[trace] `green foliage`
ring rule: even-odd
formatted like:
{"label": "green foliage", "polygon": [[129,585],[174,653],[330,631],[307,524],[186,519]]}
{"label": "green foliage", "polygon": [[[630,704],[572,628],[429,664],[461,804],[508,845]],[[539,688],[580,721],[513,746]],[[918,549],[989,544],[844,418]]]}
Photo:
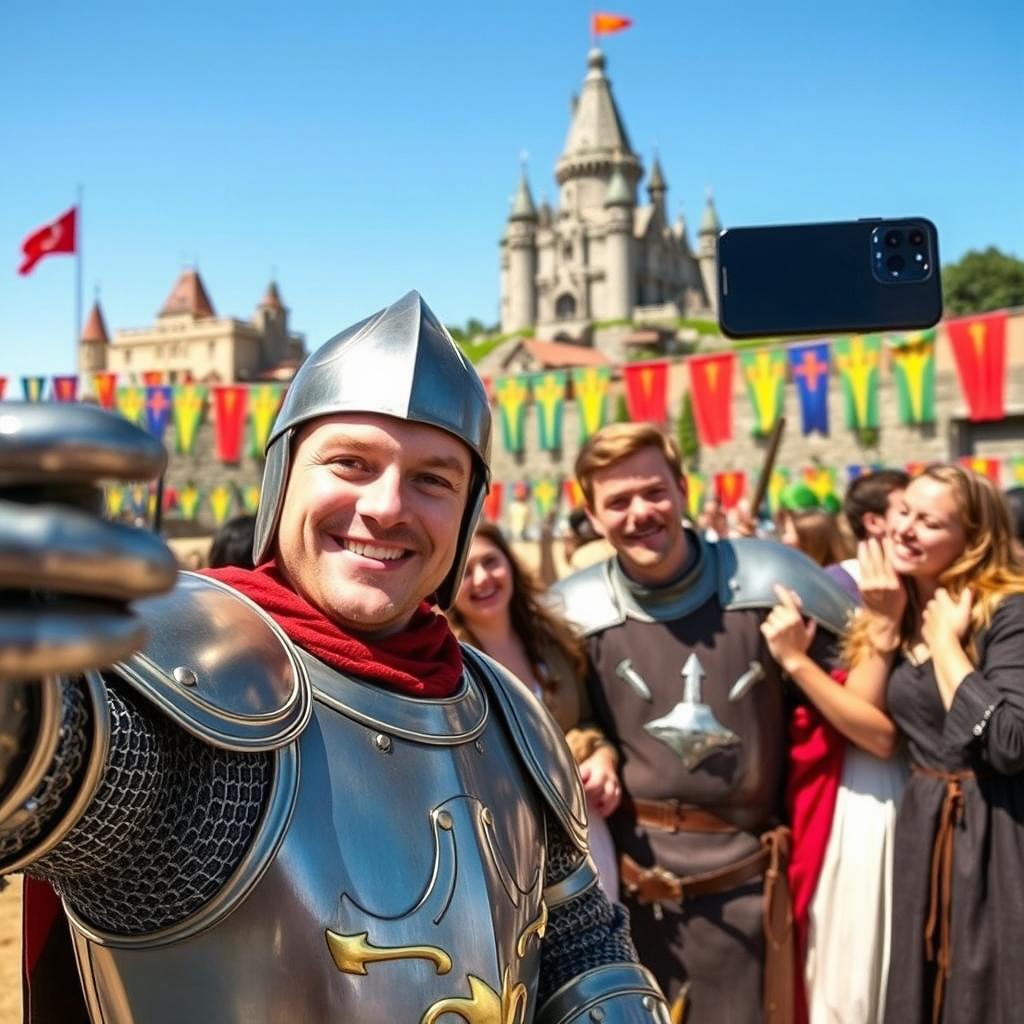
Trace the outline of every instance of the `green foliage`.
{"label": "green foliage", "polygon": [[720,335],[720,331],[717,321],[713,320],[709,320],[685,318],[679,318],[676,323],[677,328],[686,328],[694,330],[700,335],[712,336],[716,336]]}
{"label": "green foliage", "polygon": [[943,272],[944,305],[946,313],[956,315],[987,312],[1003,308],[1024,305],[1024,262],[991,246],[983,251],[971,250],[957,263],[947,265]]}
{"label": "green foliage", "polygon": [[664,352],[656,347],[639,346],[639,347],[630,346],[629,350],[625,354],[625,360],[629,363],[664,358]]}
{"label": "green foliage", "polygon": [[692,469],[699,463],[700,451],[700,445],[690,392],[687,390],[684,394],[681,408],[677,423],[677,440],[685,468]]}
{"label": "green foliage", "polygon": [[593,328],[596,330],[621,326],[633,326],[632,322],[628,319],[608,319],[610,320],[596,321],[593,324]]}

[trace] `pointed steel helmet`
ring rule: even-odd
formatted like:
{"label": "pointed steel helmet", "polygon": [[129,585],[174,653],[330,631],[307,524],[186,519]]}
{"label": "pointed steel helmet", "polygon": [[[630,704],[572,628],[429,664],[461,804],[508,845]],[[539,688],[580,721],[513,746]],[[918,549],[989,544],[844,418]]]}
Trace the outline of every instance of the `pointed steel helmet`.
{"label": "pointed steel helmet", "polygon": [[397,302],[334,336],[310,356],[296,373],[268,439],[262,489],[257,515],[253,552],[256,565],[264,561],[272,549],[287,486],[292,442],[299,426],[321,417],[352,412],[381,414],[441,428],[465,443],[472,453],[473,470],[453,566],[436,593],[439,606],[449,608],[461,580],[470,542],[488,490],[491,413],[483,384],[470,363],[417,292],[411,291]]}

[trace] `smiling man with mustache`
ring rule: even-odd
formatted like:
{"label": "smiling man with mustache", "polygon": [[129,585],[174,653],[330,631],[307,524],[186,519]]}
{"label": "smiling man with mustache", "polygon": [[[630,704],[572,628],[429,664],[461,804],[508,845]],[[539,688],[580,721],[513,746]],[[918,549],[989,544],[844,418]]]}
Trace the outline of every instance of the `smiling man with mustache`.
{"label": "smiling man with mustache", "polygon": [[[0,573],[0,591],[23,592],[0,611],[0,757],[0,870],[29,874],[26,953],[30,1020],[153,1024],[184,1020],[219,1022],[465,1022],[667,1024],[667,1006],[652,976],[636,963],[625,912],[602,894],[586,844],[586,808],[578,773],[556,725],[526,687],[485,656],[457,642],[442,614],[453,598],[489,484],[490,409],[482,383],[436,317],[414,292],[326,342],[298,371],[269,438],[251,570],[232,568],[174,577],[158,540],[94,519],[85,484],[107,474],[144,479],[163,468],[151,438],[97,410],[7,406],[0,430],[0,496],[45,493],[51,504],[0,505]],[[66,916],[88,1010],[66,1005],[76,983],[55,981]]]}

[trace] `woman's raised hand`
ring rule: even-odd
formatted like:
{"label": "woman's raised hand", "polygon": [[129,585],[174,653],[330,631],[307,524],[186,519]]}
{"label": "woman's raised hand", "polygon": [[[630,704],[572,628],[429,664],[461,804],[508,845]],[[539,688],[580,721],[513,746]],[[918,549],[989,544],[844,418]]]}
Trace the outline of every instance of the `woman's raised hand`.
{"label": "woman's raised hand", "polygon": [[859,587],[869,619],[869,640],[882,653],[894,650],[900,643],[900,628],[908,597],[906,588],[892,564],[892,541],[887,537],[880,540],[871,537],[858,543],[858,560],[860,571]]}
{"label": "woman's raised hand", "polygon": [[812,620],[805,620],[801,611],[801,602],[798,593],[776,583],[775,591],[779,601],[762,624],[760,628],[774,660],[784,668],[806,653],[815,635],[816,623]]}

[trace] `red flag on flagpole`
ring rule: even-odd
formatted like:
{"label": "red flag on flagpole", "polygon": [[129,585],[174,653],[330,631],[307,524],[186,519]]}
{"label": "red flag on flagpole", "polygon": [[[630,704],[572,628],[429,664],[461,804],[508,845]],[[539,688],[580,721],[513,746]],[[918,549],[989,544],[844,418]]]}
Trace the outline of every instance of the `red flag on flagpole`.
{"label": "red flag on flagpole", "polygon": [[591,23],[592,33],[595,37],[620,32],[632,26],[633,22],[631,18],[625,16],[604,12],[596,12],[592,14]]}
{"label": "red flag on flagpole", "polygon": [[51,254],[74,254],[77,250],[77,206],[73,206],[58,218],[29,235],[22,243],[23,260],[18,272],[23,276],[29,274],[38,261]]}

